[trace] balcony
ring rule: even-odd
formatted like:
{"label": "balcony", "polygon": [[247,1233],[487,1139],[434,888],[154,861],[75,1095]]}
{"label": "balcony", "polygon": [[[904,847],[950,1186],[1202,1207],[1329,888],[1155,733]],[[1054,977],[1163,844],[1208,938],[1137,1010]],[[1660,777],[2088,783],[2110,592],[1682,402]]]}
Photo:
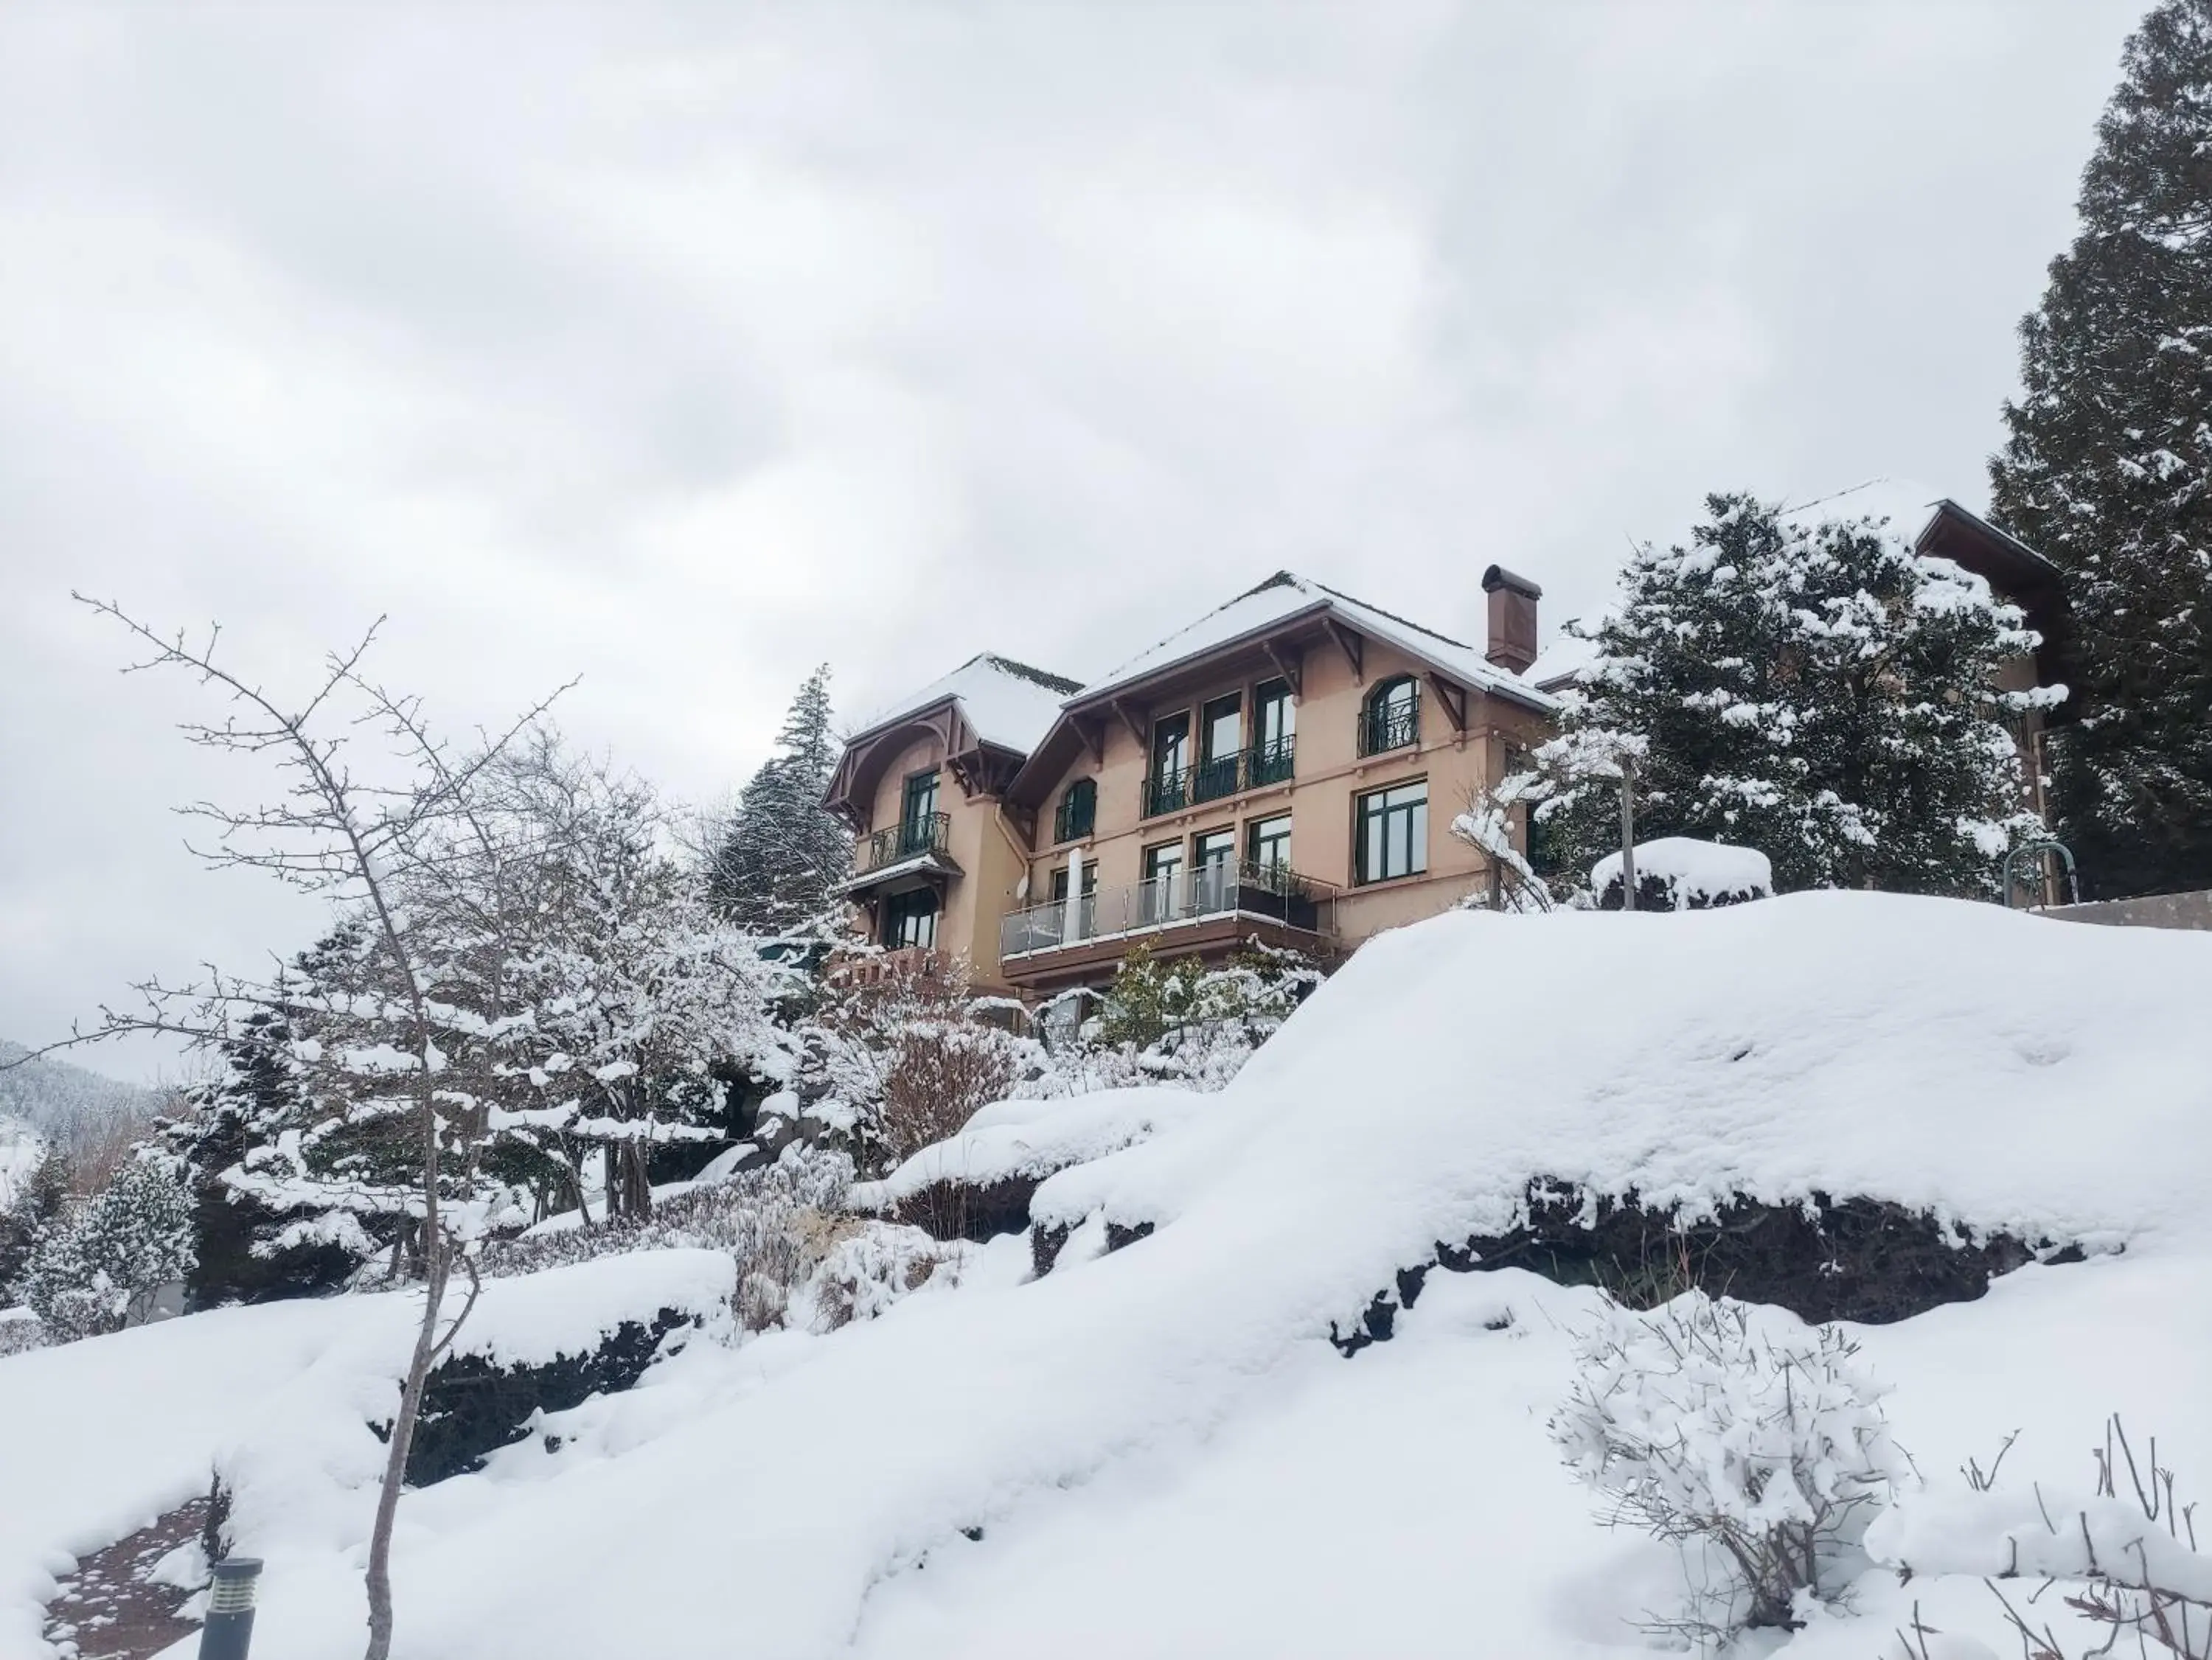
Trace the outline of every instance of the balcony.
{"label": "balcony", "polygon": [[1360,717],[1358,754],[1364,757],[1412,746],[1417,742],[1419,729],[1419,706],[1418,700],[1393,704],[1377,704]]}
{"label": "balcony", "polygon": [[887,866],[926,855],[945,853],[949,833],[949,815],[934,812],[874,833],[863,839],[856,849],[855,874],[868,875]]}
{"label": "balcony", "polygon": [[1054,815],[1054,842],[1066,843],[1091,836],[1095,828],[1096,809],[1096,790],[1071,790],[1063,792]]}
{"label": "balcony", "polygon": [[1286,783],[1293,778],[1295,739],[1287,737],[1188,768],[1149,777],[1144,785],[1143,817],[1157,817],[1254,789]]}
{"label": "balcony", "polygon": [[1079,956],[1085,964],[1109,960],[1137,938],[1157,938],[1164,945],[1232,945],[1249,933],[1257,931],[1272,942],[1313,948],[1334,936],[1336,888],[1275,864],[1221,862],[1140,882],[1098,891],[1075,901],[1054,900],[1010,913],[1001,922],[1000,957],[1010,972],[1047,953]]}

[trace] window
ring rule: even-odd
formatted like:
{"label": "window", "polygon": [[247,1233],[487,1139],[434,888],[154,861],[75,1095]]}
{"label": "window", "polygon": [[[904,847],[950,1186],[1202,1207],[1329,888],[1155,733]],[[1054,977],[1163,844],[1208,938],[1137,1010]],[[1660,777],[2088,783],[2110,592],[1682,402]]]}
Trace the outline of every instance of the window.
{"label": "window", "polygon": [[908,776],[905,780],[900,828],[900,856],[927,851],[937,845],[938,772],[933,768]]}
{"label": "window", "polygon": [[1192,801],[1211,800],[1235,793],[1239,786],[1241,736],[1241,696],[1233,694],[1206,703],[1201,712],[1201,761],[1193,779]]}
{"label": "window", "polygon": [[1255,724],[1248,772],[1248,786],[1255,787],[1285,782],[1291,779],[1295,738],[1295,706],[1287,682],[1279,679],[1262,683],[1255,690]]}
{"label": "window", "polygon": [[1095,827],[1097,787],[1095,780],[1086,778],[1072,781],[1062,793],[1054,819],[1054,840],[1060,843],[1091,836]]}
{"label": "window", "polygon": [[[1097,876],[1098,865],[1095,859],[1084,863],[1080,888],[1079,912],[1074,938],[1090,938],[1095,932]],[[1061,865],[1052,872],[1049,885],[1050,900],[1054,904],[1064,906],[1068,900],[1069,881],[1067,867]],[[1067,936],[1063,928],[1062,937]]]}
{"label": "window", "polygon": [[1253,867],[1284,870],[1289,869],[1291,817],[1287,814],[1251,822],[1248,828],[1247,860]]}
{"label": "window", "polygon": [[1188,798],[1189,736],[1190,716],[1185,712],[1156,723],[1152,746],[1152,772],[1146,785],[1146,812],[1148,816],[1181,809]]}
{"label": "window", "polygon": [[881,943],[887,948],[933,948],[936,942],[939,902],[935,892],[925,888],[887,896],[883,904]]}
{"label": "window", "polygon": [[1143,859],[1144,884],[1141,892],[1141,914],[1144,924],[1155,924],[1170,920],[1181,913],[1180,893],[1183,854],[1182,844],[1179,840],[1145,849]]}
{"label": "window", "polygon": [[1193,908],[1203,914],[1227,908],[1232,896],[1236,871],[1236,833],[1232,827],[1199,834],[1194,843]]}
{"label": "window", "polygon": [[1425,871],[1427,788],[1424,780],[1364,795],[1357,800],[1355,881],[1364,884]]}
{"label": "window", "polygon": [[1419,685],[1411,676],[1399,676],[1379,683],[1368,696],[1363,709],[1359,748],[1361,754],[1371,754],[1412,745],[1417,742],[1419,729]]}

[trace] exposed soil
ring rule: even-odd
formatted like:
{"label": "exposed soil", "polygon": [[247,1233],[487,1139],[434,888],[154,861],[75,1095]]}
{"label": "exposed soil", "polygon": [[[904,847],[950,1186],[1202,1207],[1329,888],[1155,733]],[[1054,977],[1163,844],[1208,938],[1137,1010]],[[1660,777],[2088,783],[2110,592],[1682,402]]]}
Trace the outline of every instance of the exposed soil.
{"label": "exposed soil", "polygon": [[1438,1266],[1456,1273],[1522,1267],[1563,1285],[1599,1285],[1630,1307],[1650,1308],[1689,1288],[1783,1307],[1809,1322],[1894,1323],[1941,1305],[1978,1300],[1992,1278],[2032,1261],[2080,1262],[2080,1249],[2050,1240],[2024,1241],[2002,1233],[1969,1241],[1931,1216],[1887,1202],[1814,1194],[1807,1205],[1765,1205],[1739,1197],[1710,1219],[1686,1223],[1667,1210],[1646,1210],[1635,1198],[1587,1195],[1567,1184],[1540,1178],[1529,1184],[1527,1222],[1500,1236],[1471,1236],[1459,1245],[1437,1243],[1432,1257],[1397,1272],[1348,1333],[1332,1325],[1332,1341],[1347,1355],[1391,1336],[1396,1311],[1413,1306],[1427,1274]]}
{"label": "exposed soil", "polygon": [[147,1577],[162,1558],[179,1547],[204,1537],[210,1514],[209,1500],[198,1498],[161,1517],[155,1523],[80,1560],[49,1605],[44,1636],[68,1660],[144,1660],[198,1631],[196,1622],[178,1618],[175,1612],[193,1593],[185,1587],[149,1584]]}

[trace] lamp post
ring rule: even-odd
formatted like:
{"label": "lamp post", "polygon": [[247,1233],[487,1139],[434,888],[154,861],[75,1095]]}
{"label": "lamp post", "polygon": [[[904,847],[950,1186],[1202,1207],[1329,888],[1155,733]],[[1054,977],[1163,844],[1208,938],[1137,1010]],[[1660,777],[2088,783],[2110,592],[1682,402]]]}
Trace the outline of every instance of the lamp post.
{"label": "lamp post", "polygon": [[258,1578],[264,1566],[258,1558],[231,1558],[213,1566],[213,1579],[199,1651],[199,1660],[246,1660],[253,1624]]}

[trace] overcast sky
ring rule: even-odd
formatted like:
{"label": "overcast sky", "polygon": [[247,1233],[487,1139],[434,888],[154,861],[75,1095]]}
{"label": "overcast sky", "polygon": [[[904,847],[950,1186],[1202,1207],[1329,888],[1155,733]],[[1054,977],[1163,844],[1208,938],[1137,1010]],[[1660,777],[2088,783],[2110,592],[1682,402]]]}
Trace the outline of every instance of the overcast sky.
{"label": "overcast sky", "polygon": [[[760,761],[793,688],[821,659],[849,717],[988,648],[1088,676],[1279,566],[1297,569],[1449,632],[1480,635],[1480,572],[1501,560],[1543,584],[1546,626],[1601,603],[1628,539],[1674,534],[1713,488],[1797,498],[1900,474],[1978,506],[2015,364],[2013,328],[2071,230],[2073,193],[2136,0],[1693,4],[1036,5],[105,8],[11,0],[0,27],[0,1037],[46,1040],[135,976],[294,948],[314,918],[250,877],[197,871],[169,806],[192,795],[252,796],[260,779],[184,750],[170,727],[192,688],[117,674],[125,644],[67,596],[88,588],[171,625],[221,621],[237,657],[273,686],[303,682],[318,652],[389,613],[380,668],[456,727],[495,718],[578,673],[562,724],[686,798],[720,794]],[[150,1048],[79,1057],[128,1075],[162,1063]]]}

